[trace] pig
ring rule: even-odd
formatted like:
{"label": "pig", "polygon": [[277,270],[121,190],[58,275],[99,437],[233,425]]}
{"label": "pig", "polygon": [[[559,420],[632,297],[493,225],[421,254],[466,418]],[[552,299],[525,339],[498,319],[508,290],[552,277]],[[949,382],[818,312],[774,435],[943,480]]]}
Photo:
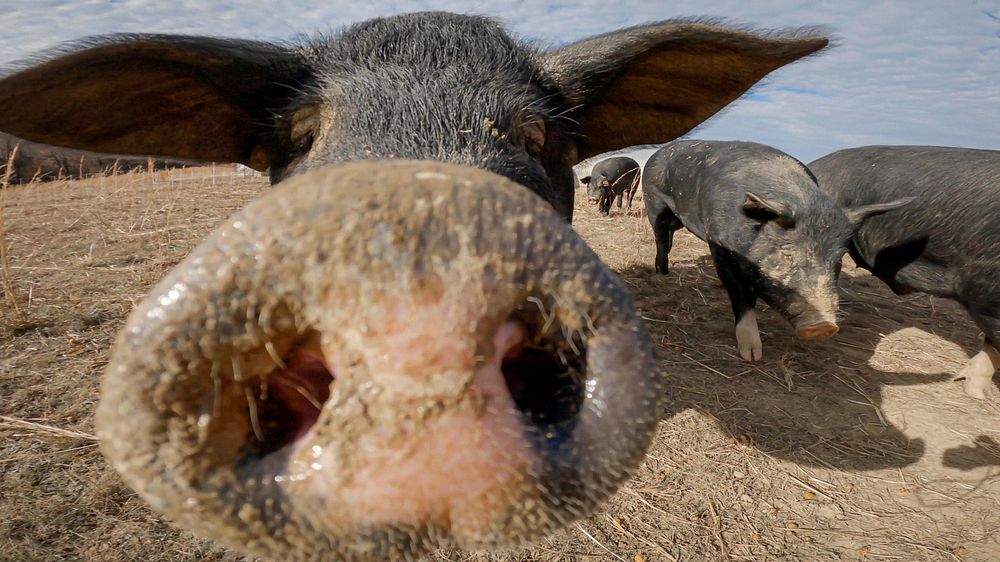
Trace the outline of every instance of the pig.
{"label": "pig", "polygon": [[545,51],[517,42],[491,18],[429,12],[373,19],[296,45],[173,35],[125,35],[87,39],[16,64],[0,78],[0,130],[45,144],[106,152],[240,163],[268,172],[276,188],[234,216],[161,281],[131,314],[110,356],[95,419],[103,450],[128,485],[173,522],[254,556],[279,560],[410,560],[433,548],[491,549],[533,541],[592,510],[629,477],[655,431],[666,383],[654,367],[649,339],[623,285],[570,228],[574,193],[572,166],[581,159],[622,147],[677,138],[724,107],[773,70],[826,48],[828,40],[815,29],[766,35],[698,21],[666,21],[616,31]]}
{"label": "pig", "polygon": [[612,200],[617,198],[617,208],[622,209],[623,195],[628,194],[628,209],[631,209],[633,198],[639,184],[640,165],[634,160],[627,157],[614,157],[600,161],[593,169],[591,175],[583,178],[579,181],[586,185],[588,194],[592,201],[596,202],[600,213],[607,217],[610,213]]}
{"label": "pig", "polygon": [[708,244],[717,272],[731,300],[739,356],[753,362],[762,358],[762,346],[754,308],[758,296],[794,325],[798,338],[809,340],[827,338],[839,332],[836,316],[838,308],[837,278],[853,232],[869,217],[889,211],[907,203],[906,199],[877,204],[842,208],[820,190],[810,170],[798,160],[772,147],[750,142],[686,140],[670,142],[651,156],[643,171],[644,202],[656,242],[655,270],[666,275],[674,231],[683,227]]}
{"label": "pig", "polygon": [[192,164],[179,161],[162,161],[143,158],[130,158],[113,155],[60,149],[25,141],[0,132],[0,182],[5,181],[9,183],[26,183],[34,181],[51,181],[63,179],[77,179],[97,175],[120,173],[137,170],[148,171],[187,166]]}
{"label": "pig", "polygon": [[912,197],[914,202],[898,212],[866,222],[856,233],[850,244],[850,254],[857,265],[871,272],[899,295],[917,291],[955,300],[965,308],[984,336],[983,348],[957,373],[966,394],[977,399],[997,399],[997,393],[992,379],[1000,364],[1000,151],[930,146],[868,146],[836,151],[809,164],[824,192],[842,205],[869,205],[903,197]]}

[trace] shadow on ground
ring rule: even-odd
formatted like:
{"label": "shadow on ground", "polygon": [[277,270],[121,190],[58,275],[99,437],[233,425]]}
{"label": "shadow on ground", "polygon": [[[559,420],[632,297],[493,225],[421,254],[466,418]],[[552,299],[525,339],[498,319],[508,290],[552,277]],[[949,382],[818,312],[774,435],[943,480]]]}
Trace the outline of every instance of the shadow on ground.
{"label": "shadow on ground", "polygon": [[[691,407],[714,417],[719,425],[740,441],[746,441],[769,455],[799,463],[843,470],[868,470],[905,467],[918,461],[925,453],[925,441],[908,437],[882,414],[882,397],[885,387],[934,383],[952,380],[954,371],[917,369],[903,357],[894,366],[872,361],[883,336],[909,326],[963,346],[967,354],[976,351],[975,328],[957,305],[945,311],[925,310],[934,306],[924,294],[910,297],[903,303],[871,276],[842,277],[841,334],[823,342],[799,342],[788,324],[770,309],[759,316],[765,357],[757,363],[744,362],[736,353],[730,304],[707,255],[673,265],[669,276],[658,276],[651,267],[630,267],[618,272],[631,290],[653,338],[660,366],[668,375],[669,389],[664,418]],[[1000,464],[1000,445],[984,434],[971,446],[945,451],[943,465],[963,469]],[[954,400],[968,400],[973,409],[977,404],[963,395],[958,382],[945,387],[956,393]]]}

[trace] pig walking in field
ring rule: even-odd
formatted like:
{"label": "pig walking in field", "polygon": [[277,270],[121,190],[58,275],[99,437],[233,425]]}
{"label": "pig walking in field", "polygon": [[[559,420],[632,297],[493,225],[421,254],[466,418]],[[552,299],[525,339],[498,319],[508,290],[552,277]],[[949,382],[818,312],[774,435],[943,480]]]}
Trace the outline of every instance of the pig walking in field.
{"label": "pig walking in field", "polygon": [[870,146],[834,152],[809,164],[824,192],[843,205],[871,205],[902,197],[913,197],[915,202],[897,212],[866,222],[855,235],[850,246],[851,255],[858,265],[872,272],[898,294],[918,291],[956,300],[964,307],[985,336],[983,348],[959,373],[967,395],[980,399],[997,397],[992,378],[1000,366],[1000,151],[928,146]]}
{"label": "pig walking in field", "polygon": [[482,550],[534,540],[592,510],[622,483],[639,462],[657,426],[665,384],[655,370],[648,336],[623,285],[570,228],[574,193],[572,166],[583,158],[624,147],[673,139],[715,114],[768,73],[825,47],[828,40],[811,32],[758,34],[695,22],[661,22],[601,35],[546,52],[517,43],[493,19],[442,13],[419,13],[370,20],[296,47],[249,41],[166,35],[129,35],[89,39],[31,59],[0,79],[0,130],[39,142],[98,151],[244,163],[282,184],[230,219],[161,282],[130,316],[107,366],[96,423],[103,450],[128,484],[171,520],[247,552],[279,560],[411,560],[440,545]]}
{"label": "pig walking in field", "polygon": [[736,322],[735,333],[740,356],[747,360],[759,360],[763,352],[754,309],[758,296],[791,322],[802,339],[828,338],[838,332],[836,316],[838,307],[837,277],[852,234],[867,217],[896,208],[902,201],[843,209],[820,191],[813,176],[801,162],[774,148],[750,142],[700,141],[692,140],[669,143],[651,156],[643,171],[644,202],[657,244],[655,267],[658,273],[667,274],[673,233],[682,226],[709,244],[716,270],[730,297]]}
{"label": "pig walking in field", "polygon": [[595,165],[590,176],[583,178],[579,181],[587,186],[588,197],[597,203],[599,212],[605,216],[609,215],[613,199],[617,201],[617,206],[620,211],[623,205],[623,197],[627,194],[628,209],[631,209],[633,199],[639,185],[640,167],[636,161],[627,157],[614,157],[602,161]]}

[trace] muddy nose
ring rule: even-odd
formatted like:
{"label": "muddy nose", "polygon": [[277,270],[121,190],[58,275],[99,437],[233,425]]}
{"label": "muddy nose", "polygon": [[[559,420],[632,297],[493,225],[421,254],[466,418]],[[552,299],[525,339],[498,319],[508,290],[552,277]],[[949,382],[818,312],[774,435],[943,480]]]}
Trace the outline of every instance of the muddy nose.
{"label": "muddy nose", "polygon": [[104,451],[126,481],[161,512],[184,526],[251,554],[285,560],[311,560],[335,554],[346,559],[408,558],[433,547],[489,548],[533,540],[586,513],[614,491],[641,458],[655,428],[663,387],[654,370],[647,336],[621,283],[548,205],[524,187],[487,172],[440,163],[395,161],[349,164],[292,178],[233,217],[165,278],[134,311],[115,348],[105,376],[97,421]]}
{"label": "muddy nose", "polygon": [[839,332],[839,328],[837,324],[830,322],[820,322],[820,323],[798,328],[797,335],[800,339],[809,340],[816,340],[828,338],[833,336]]}

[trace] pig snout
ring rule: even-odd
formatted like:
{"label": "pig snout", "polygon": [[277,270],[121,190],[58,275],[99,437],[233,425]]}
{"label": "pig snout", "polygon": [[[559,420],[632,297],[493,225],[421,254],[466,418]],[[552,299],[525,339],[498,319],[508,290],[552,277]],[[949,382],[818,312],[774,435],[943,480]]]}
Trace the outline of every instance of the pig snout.
{"label": "pig snout", "polygon": [[805,340],[817,340],[831,337],[838,333],[837,313],[839,308],[839,297],[836,280],[837,276],[834,268],[811,268],[804,265],[802,256],[812,255],[797,248],[770,253],[763,259],[755,285],[761,297],[790,323],[795,330],[798,338]]}
{"label": "pig snout", "polygon": [[796,331],[797,337],[804,340],[820,340],[835,336],[839,331],[836,316],[836,312],[838,308],[838,300],[835,293],[826,293],[823,298],[809,301],[803,300],[794,304],[793,307],[804,311],[792,316],[791,321]]}
{"label": "pig snout", "polygon": [[810,324],[797,327],[797,335],[800,339],[809,340],[816,340],[828,338],[836,335],[839,331],[839,327],[836,323],[831,321],[820,320]]}
{"label": "pig snout", "polygon": [[658,421],[662,382],[656,375],[647,336],[621,283],[556,213],[523,187],[485,171],[432,162],[395,161],[353,163],[293,177],[235,215],[167,276],[133,312],[116,345],[105,376],[97,423],[105,453],[126,481],[155,508],[182,525],[245,552],[282,560],[411,558],[425,549],[448,545],[471,549],[515,544],[537,538],[586,513],[614,491],[642,457]]}

